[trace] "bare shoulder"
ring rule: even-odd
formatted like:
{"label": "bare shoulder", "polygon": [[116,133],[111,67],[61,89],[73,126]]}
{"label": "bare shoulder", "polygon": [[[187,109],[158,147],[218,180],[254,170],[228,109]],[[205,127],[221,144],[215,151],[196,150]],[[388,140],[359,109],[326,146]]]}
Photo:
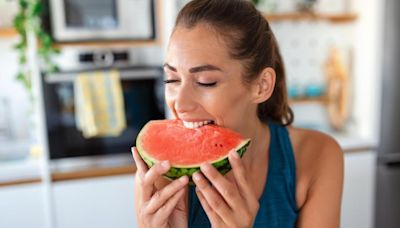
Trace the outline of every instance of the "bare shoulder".
{"label": "bare shoulder", "polygon": [[318,131],[307,129],[292,127],[288,127],[288,129],[296,161],[297,191],[297,202],[300,209],[303,206],[311,195],[310,194],[311,190],[321,184],[319,180],[327,178],[336,178],[337,188],[341,188],[341,184],[343,177],[343,152],[339,144],[330,136],[324,133]]}
{"label": "bare shoulder", "polygon": [[306,157],[315,161],[314,159],[324,159],[337,157],[339,158],[343,156],[342,150],[340,146],[335,139],[328,135],[324,133],[314,130],[292,127],[288,127],[290,137],[294,151],[296,157],[300,158],[302,157]]}

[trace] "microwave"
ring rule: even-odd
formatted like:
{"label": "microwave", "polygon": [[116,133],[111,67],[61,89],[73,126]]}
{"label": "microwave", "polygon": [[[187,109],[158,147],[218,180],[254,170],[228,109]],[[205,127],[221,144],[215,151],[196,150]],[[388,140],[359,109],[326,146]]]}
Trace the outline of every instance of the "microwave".
{"label": "microwave", "polygon": [[62,42],[106,41],[115,40],[152,40],[156,38],[155,25],[155,0],[48,0],[50,17],[51,32],[55,41]]}

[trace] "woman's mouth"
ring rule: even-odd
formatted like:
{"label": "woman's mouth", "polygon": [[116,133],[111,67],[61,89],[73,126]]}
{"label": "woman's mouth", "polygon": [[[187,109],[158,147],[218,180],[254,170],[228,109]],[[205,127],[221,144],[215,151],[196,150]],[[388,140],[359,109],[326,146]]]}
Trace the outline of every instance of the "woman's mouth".
{"label": "woman's mouth", "polygon": [[182,121],[184,126],[187,128],[193,129],[195,128],[199,128],[206,125],[213,124],[214,124],[214,121],[212,120],[205,120],[203,121],[189,121],[191,122],[187,121]]}

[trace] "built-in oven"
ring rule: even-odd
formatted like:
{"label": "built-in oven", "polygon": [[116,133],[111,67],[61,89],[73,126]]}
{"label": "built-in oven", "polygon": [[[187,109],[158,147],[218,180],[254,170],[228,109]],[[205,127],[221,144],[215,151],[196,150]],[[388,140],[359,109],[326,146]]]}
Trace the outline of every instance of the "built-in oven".
{"label": "built-in oven", "polygon": [[[81,157],[129,153],[131,146],[135,145],[135,140],[138,133],[145,123],[152,119],[165,119],[163,95],[162,70],[161,66],[128,66],[116,68],[120,75],[124,104],[124,108],[127,126],[119,136],[114,136],[85,138],[80,130],[77,129],[75,113],[76,108],[74,96],[74,79],[83,71],[65,71],[47,75],[43,75],[42,80],[44,92],[44,99],[47,130],[50,158],[54,160],[64,158]],[[95,68],[96,71],[105,71],[110,70],[110,68]],[[85,54],[79,57],[85,59],[90,58],[90,55]],[[85,73],[91,70],[85,69]]]}

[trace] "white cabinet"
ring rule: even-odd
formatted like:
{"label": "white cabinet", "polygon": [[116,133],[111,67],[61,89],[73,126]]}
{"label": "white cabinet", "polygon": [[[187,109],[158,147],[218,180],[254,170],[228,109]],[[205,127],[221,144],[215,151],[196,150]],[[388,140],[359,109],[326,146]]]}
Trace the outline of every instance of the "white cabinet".
{"label": "white cabinet", "polygon": [[16,228],[39,227],[46,227],[46,222],[44,202],[44,193],[43,185],[40,183],[36,184],[25,184],[9,186],[0,187],[0,228]]}
{"label": "white cabinet", "polygon": [[375,151],[367,151],[363,152],[358,152],[345,154],[345,176],[343,198],[341,216],[341,228],[353,228],[357,227],[368,228],[373,228],[374,207],[375,181],[376,154]]}
{"label": "white cabinet", "polygon": [[86,179],[69,181],[55,182],[52,187],[53,191],[55,222],[57,228],[87,228],[91,227],[100,228],[110,228],[114,227],[123,228],[133,228],[137,226],[134,209],[134,175],[122,175],[120,176],[106,177]]}

